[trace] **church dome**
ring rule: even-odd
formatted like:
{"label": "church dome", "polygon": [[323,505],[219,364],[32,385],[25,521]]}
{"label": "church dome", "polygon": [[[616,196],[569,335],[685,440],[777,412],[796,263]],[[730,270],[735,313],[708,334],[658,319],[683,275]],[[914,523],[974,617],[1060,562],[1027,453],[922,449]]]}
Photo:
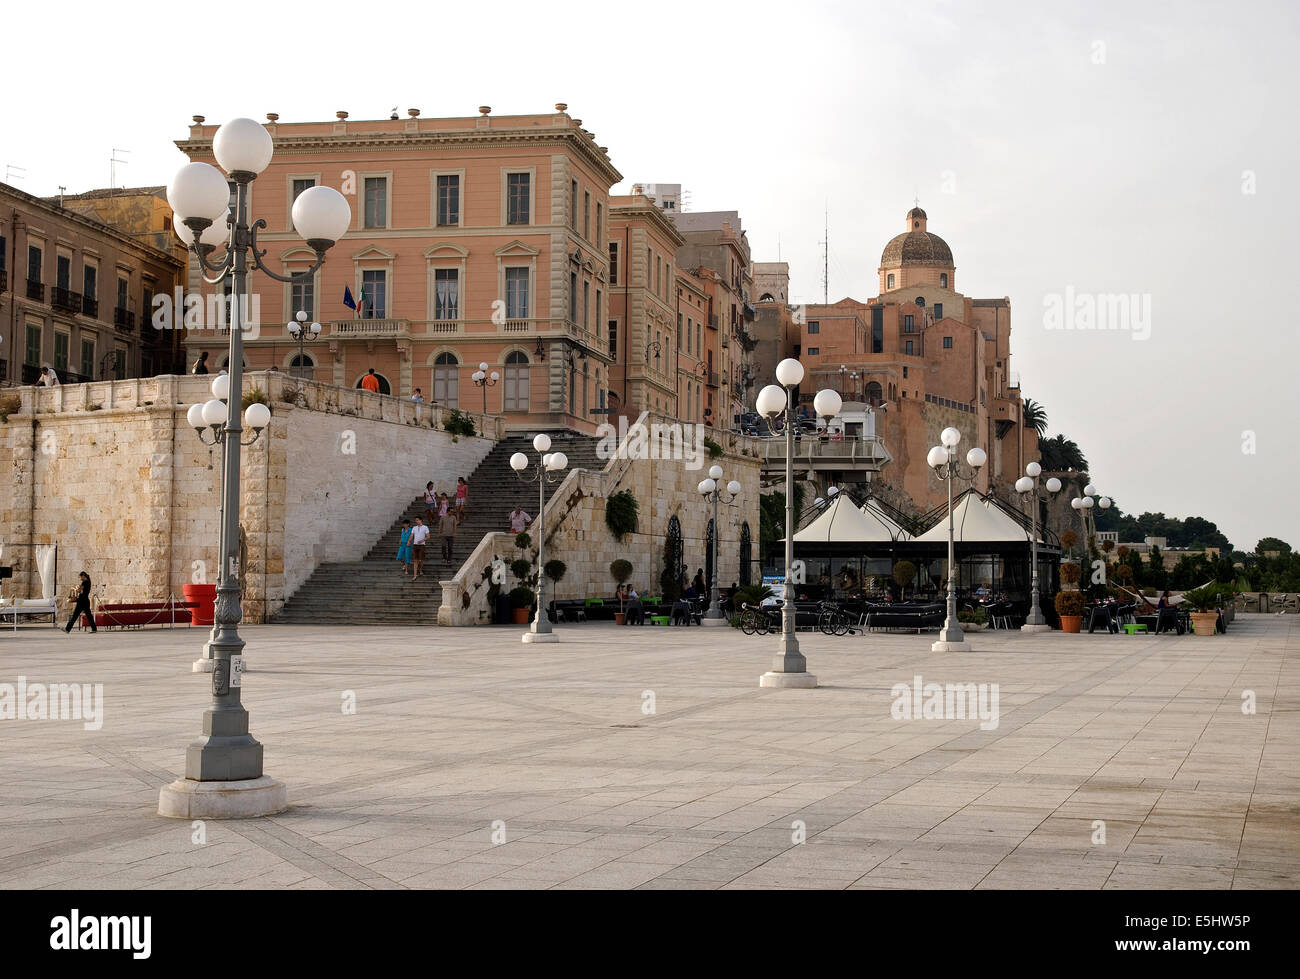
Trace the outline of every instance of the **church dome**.
{"label": "church dome", "polygon": [[926,230],[927,214],[918,206],[910,210],[907,215],[906,231],[892,239],[884,248],[881,259],[881,269],[899,268],[906,266],[953,267],[954,262],[951,250],[942,238]]}

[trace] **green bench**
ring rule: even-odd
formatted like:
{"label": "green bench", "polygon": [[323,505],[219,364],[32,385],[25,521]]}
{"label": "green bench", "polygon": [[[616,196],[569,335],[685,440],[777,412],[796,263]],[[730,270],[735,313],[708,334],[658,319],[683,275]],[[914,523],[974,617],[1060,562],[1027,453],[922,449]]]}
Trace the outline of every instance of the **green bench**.
{"label": "green bench", "polygon": [[1140,633],[1148,633],[1148,628],[1146,624],[1138,623],[1125,623],[1122,628],[1127,635],[1134,635]]}

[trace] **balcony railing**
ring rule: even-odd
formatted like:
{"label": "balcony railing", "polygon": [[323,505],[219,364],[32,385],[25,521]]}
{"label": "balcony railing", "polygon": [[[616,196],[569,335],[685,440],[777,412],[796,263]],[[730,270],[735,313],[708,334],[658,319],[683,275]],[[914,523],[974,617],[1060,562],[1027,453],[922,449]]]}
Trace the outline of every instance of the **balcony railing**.
{"label": "balcony railing", "polygon": [[718,317],[716,313],[711,313],[708,317],[708,325],[710,329],[718,330]]}
{"label": "balcony railing", "polygon": [[345,338],[369,338],[405,336],[409,334],[409,321],[405,319],[374,319],[362,318],[330,322],[330,335]]}
{"label": "balcony railing", "polygon": [[114,311],[114,326],[124,332],[130,332],[134,330],[135,326],[135,312],[117,306]]}
{"label": "balcony railing", "polygon": [[82,295],[65,288],[56,286],[52,291],[51,306],[56,309],[76,313],[81,312],[82,300]]}
{"label": "balcony railing", "polygon": [[720,387],[720,380],[718,372],[714,371],[707,371],[706,376],[706,384],[711,387]]}
{"label": "balcony railing", "polygon": [[529,333],[533,328],[531,319],[508,319],[502,327],[502,332],[509,334]]}
{"label": "balcony railing", "polygon": [[38,301],[44,301],[45,297],[45,286],[38,280],[28,279],[26,285],[26,298]]}
{"label": "balcony railing", "polygon": [[0,269],[0,293],[8,291],[8,285],[7,270]]}
{"label": "balcony railing", "polygon": [[427,332],[431,335],[443,336],[460,334],[464,332],[464,327],[462,321],[455,319],[449,320],[437,320],[429,323]]}
{"label": "balcony railing", "polygon": [[40,378],[42,374],[42,368],[34,365],[23,364],[21,371],[21,382],[24,384],[35,384]]}
{"label": "balcony railing", "polygon": [[93,297],[83,295],[81,312],[85,315],[92,318],[98,318],[99,301]]}
{"label": "balcony railing", "polygon": [[[880,437],[824,439],[813,435],[805,434],[794,443],[794,458],[805,462],[844,465],[878,466],[891,461],[892,457]],[[765,462],[785,461],[785,437],[777,437],[763,440]]]}

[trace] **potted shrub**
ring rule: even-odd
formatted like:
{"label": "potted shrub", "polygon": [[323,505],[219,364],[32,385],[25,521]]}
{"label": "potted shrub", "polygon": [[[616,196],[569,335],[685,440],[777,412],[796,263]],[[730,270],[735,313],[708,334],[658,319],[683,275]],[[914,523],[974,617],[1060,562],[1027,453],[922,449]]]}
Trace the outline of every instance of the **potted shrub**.
{"label": "potted shrub", "polygon": [[624,559],[617,559],[610,564],[610,573],[620,591],[620,600],[619,611],[615,613],[615,620],[617,625],[624,625],[625,617],[621,595],[621,587],[631,576],[633,569],[632,563]]}
{"label": "potted shrub", "polygon": [[987,622],[987,612],[982,606],[972,609],[963,609],[958,612],[958,621],[963,632],[977,632],[983,630]]}
{"label": "potted shrub", "polygon": [[1072,562],[1067,562],[1060,565],[1059,571],[1061,583],[1076,588],[1081,578],[1081,567],[1078,563]]}
{"label": "potted shrub", "polygon": [[1218,613],[1216,608],[1217,590],[1214,585],[1208,585],[1184,593],[1184,600],[1190,603],[1195,610],[1189,614],[1196,636],[1215,636],[1218,619]]}
{"label": "potted shrub", "polygon": [[902,560],[894,565],[892,577],[894,582],[901,587],[901,599],[906,600],[906,588],[914,582],[918,568],[912,561]]}
{"label": "potted shrub", "polygon": [[1081,632],[1082,612],[1084,603],[1082,592],[1076,591],[1061,591],[1055,596],[1054,605],[1055,609],[1060,619],[1062,631],[1066,633],[1077,633]]}
{"label": "potted shrub", "polygon": [[530,620],[532,607],[536,600],[536,595],[531,589],[523,585],[518,585],[509,594],[513,610],[514,624],[527,625]]}
{"label": "potted shrub", "polygon": [[547,578],[554,583],[558,583],[564,576],[567,570],[567,564],[558,558],[549,560],[544,564],[544,572]]}

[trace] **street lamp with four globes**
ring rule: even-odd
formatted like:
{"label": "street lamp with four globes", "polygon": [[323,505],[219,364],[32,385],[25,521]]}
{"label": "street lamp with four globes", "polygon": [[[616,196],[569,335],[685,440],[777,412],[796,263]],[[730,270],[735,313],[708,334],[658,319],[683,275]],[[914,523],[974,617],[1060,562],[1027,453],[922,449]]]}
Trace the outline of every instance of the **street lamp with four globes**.
{"label": "street lamp with four globes", "polygon": [[719,466],[715,465],[710,468],[708,477],[700,482],[697,488],[707,503],[711,502],[714,531],[711,543],[711,579],[709,583],[711,598],[710,606],[701,620],[701,625],[714,627],[726,625],[728,621],[721,611],[719,598],[717,548],[720,535],[720,527],[718,521],[718,507],[720,502],[730,505],[740,498],[743,487],[739,481],[733,480],[726,485],[725,494],[722,485],[723,469]]}
{"label": "street lamp with four globes", "polygon": [[501,377],[497,371],[488,372],[489,364],[481,361],[478,368],[471,376],[472,382],[482,390],[484,417],[487,413],[486,404],[486,387],[495,386]]}
{"label": "street lamp with four globes", "polygon": [[1037,522],[1040,503],[1060,491],[1062,484],[1059,478],[1051,477],[1045,481],[1046,497],[1040,496],[1037,489],[1042,470],[1040,463],[1032,462],[1026,466],[1026,475],[1017,480],[1015,489],[1022,499],[1029,502],[1032,515],[1031,530],[1031,608],[1022,628],[1023,632],[1042,632],[1052,630],[1041,611],[1038,562],[1037,558],[1038,526]]}
{"label": "street lamp with four globes", "polygon": [[[188,746],[184,778],[160,790],[159,813],[181,818],[260,816],[287,808],[286,786],[263,774],[263,746],[249,734],[248,715],[240,700],[244,642],[236,629],[242,615],[239,591],[238,540],[242,434],[239,412],[230,413],[219,397],[187,411],[187,418],[202,437],[205,426],[223,448],[223,477],[218,580],[214,632],[205,652],[212,663],[212,701],[203,718],[203,736]],[[324,185],[307,189],[296,198],[291,211],[294,228],[317,256],[310,269],[284,276],[263,264],[264,249],[258,249],[257,231],[268,227],[264,219],[249,223],[248,206],[250,185],[269,164],[275,148],[267,129],[252,119],[238,118],[223,124],[213,136],[212,153],[225,174],[207,163],[193,162],[180,168],[168,188],[167,197],[175,215],[177,234],[189,247],[207,283],[215,285],[229,278],[232,284],[228,357],[229,371],[223,382],[227,400],[242,396],[242,337],[244,312],[249,309],[248,273],[251,267],[280,282],[308,282],[325,261],[325,253],[346,233],[351,221],[351,207],[341,193]],[[253,404],[242,418],[258,434],[270,420],[266,405]],[[236,184],[233,214],[228,180]],[[224,245],[224,252],[215,263],[208,259]]]}
{"label": "street lamp with four globes", "polygon": [[545,599],[545,560],[544,556],[545,536],[544,522],[545,484],[558,482],[564,478],[568,460],[564,452],[550,452],[551,438],[544,433],[538,433],[533,440],[533,449],[541,455],[535,473],[528,474],[529,462],[527,455],[522,452],[514,453],[509,460],[510,466],[522,482],[536,481],[539,487],[537,588],[536,597],[536,613],[529,632],[522,635],[522,643],[559,642],[559,637],[552,631]]}
{"label": "street lamp with four globes", "polygon": [[930,448],[927,458],[928,465],[935,470],[937,476],[947,482],[948,506],[947,617],[938,640],[932,644],[932,652],[967,651],[971,649],[958,622],[956,604],[956,576],[953,511],[953,478],[973,482],[987,460],[986,451],[977,446],[968,451],[966,461],[971,471],[967,474],[963,473],[956,456],[962,433],[954,427],[947,427],[941,433],[941,445]]}

